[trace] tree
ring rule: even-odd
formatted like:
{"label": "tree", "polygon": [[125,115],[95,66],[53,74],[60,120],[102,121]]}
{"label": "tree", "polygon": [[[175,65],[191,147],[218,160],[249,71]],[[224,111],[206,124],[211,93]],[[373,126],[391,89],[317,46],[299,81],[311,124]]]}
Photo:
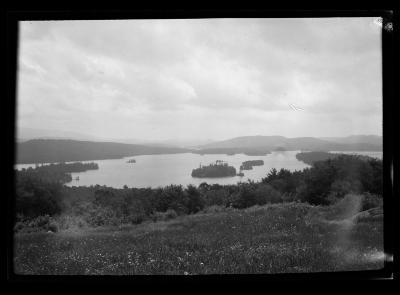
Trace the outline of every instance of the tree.
{"label": "tree", "polygon": [[203,203],[205,203],[200,193],[196,187],[192,185],[188,185],[186,189],[187,201],[186,206],[188,210],[188,213],[195,213],[203,209],[205,204]]}

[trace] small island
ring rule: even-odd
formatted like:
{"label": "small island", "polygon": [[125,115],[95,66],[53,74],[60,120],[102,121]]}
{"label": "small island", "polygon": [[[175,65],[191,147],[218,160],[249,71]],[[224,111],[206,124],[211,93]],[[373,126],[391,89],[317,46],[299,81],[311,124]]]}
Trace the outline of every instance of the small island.
{"label": "small island", "polygon": [[136,163],[136,160],[135,159],[131,159],[126,162],[128,163]]}
{"label": "small island", "polygon": [[199,168],[193,169],[191,175],[193,177],[202,178],[223,177],[231,177],[236,176],[236,169],[232,166],[228,166],[228,164],[220,160],[216,160],[215,164],[211,164],[207,166],[201,166],[201,163]]}
{"label": "small island", "polygon": [[264,161],[262,160],[249,160],[251,161],[247,161],[243,162],[241,166],[240,165],[240,170],[252,170],[253,166],[260,166],[264,165]]}

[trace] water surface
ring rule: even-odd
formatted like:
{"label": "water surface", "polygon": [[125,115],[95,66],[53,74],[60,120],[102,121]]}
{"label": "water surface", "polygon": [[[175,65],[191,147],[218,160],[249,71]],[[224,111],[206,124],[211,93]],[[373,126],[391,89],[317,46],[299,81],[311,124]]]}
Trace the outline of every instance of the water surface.
{"label": "water surface", "polygon": [[[85,172],[71,173],[73,180],[66,186],[87,186],[99,184],[117,188],[122,188],[125,184],[129,187],[153,187],[164,186],[172,184],[180,184],[184,186],[189,184],[198,185],[202,182],[224,184],[236,184],[237,182],[250,180],[259,181],[273,168],[279,169],[284,168],[291,171],[300,170],[310,166],[297,160],[295,156],[299,151],[286,151],[284,152],[276,152],[263,156],[249,156],[242,154],[238,154],[230,156],[218,154],[206,155],[201,155],[189,153],[175,154],[151,155],[146,155],[107,160],[83,161],[84,162],[96,162],[99,166],[99,170],[90,170]],[[218,160],[226,161],[230,165],[235,167],[238,173],[241,164],[246,160],[264,160],[264,166],[254,166],[252,170],[247,170],[243,171],[245,177],[201,178],[195,178],[191,177],[192,169],[198,168],[200,164],[207,165]],[[368,155],[382,158],[382,152],[348,152]],[[31,167],[35,167],[35,164],[19,164],[15,167],[19,169]],[[126,163],[130,159],[135,159],[137,163]],[[79,176],[79,180],[75,179]]]}

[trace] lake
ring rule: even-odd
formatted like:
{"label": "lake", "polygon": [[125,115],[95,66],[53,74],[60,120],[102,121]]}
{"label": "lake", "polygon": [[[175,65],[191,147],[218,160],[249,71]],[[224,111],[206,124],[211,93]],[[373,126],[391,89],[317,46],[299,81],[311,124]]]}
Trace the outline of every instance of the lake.
{"label": "lake", "polygon": [[[230,156],[221,154],[201,155],[189,153],[175,154],[151,155],[146,155],[107,160],[83,161],[84,162],[96,162],[99,166],[99,170],[90,170],[85,172],[71,173],[73,180],[66,186],[87,186],[99,184],[117,188],[121,188],[125,185],[139,188],[164,186],[172,184],[180,184],[184,186],[189,184],[198,185],[204,182],[211,184],[235,184],[240,181],[245,181],[249,180],[260,181],[273,168],[279,169],[284,168],[292,171],[301,170],[310,166],[297,160],[295,156],[299,151],[286,151],[284,152],[273,152],[265,156],[249,156],[242,154],[238,154]],[[258,159],[263,160],[264,166],[254,166],[252,170],[244,170],[244,177],[202,178],[195,178],[191,177],[192,169],[198,168],[200,164],[207,165],[218,160],[226,161],[230,166],[234,166],[238,173],[240,165],[245,161]],[[382,157],[382,152],[349,152],[369,155],[380,158]],[[36,166],[33,164],[18,164],[15,168],[20,169]],[[128,159],[135,159],[137,163],[127,163]],[[78,175],[80,180],[75,180]]]}

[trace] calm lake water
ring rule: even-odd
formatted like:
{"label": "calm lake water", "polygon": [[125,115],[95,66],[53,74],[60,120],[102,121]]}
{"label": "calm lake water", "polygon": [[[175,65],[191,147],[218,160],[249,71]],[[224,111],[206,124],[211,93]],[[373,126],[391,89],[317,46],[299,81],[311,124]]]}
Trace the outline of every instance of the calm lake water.
{"label": "calm lake water", "polygon": [[[299,151],[287,151],[285,152],[273,152],[265,156],[249,156],[242,154],[238,154],[230,156],[226,155],[200,155],[189,153],[161,155],[148,155],[129,157],[121,159],[86,161],[84,162],[96,162],[99,166],[99,170],[91,170],[84,172],[76,173],[72,173],[73,181],[65,185],[70,186],[87,186],[99,184],[117,188],[121,188],[125,185],[139,188],[164,186],[172,184],[180,184],[184,186],[189,184],[198,185],[202,182],[224,184],[235,184],[240,181],[252,180],[257,181],[261,180],[273,168],[279,169],[284,168],[292,171],[297,170],[301,170],[310,166],[297,160],[295,156]],[[239,173],[239,168],[243,161],[252,160],[258,160],[256,159],[264,160],[264,166],[254,166],[252,170],[244,170],[244,177],[204,178],[195,178],[191,177],[192,169],[199,167],[199,164],[206,165],[213,163],[217,160],[222,160],[235,167]],[[353,153],[364,154],[381,158],[382,152],[350,152]],[[20,169],[36,166],[33,164],[18,164],[15,168]],[[128,159],[135,159],[137,163],[127,163]],[[75,179],[79,175],[79,181]]]}

